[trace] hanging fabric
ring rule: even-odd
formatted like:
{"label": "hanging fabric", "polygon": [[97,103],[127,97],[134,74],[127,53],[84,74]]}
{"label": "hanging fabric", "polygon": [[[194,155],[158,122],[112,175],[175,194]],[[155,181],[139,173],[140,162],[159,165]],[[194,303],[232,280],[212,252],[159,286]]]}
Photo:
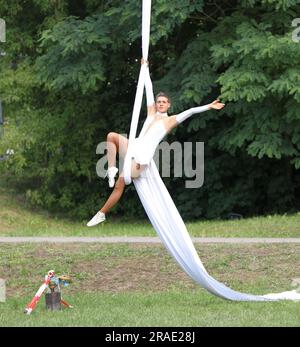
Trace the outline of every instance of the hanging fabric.
{"label": "hanging fabric", "polygon": [[[123,168],[125,184],[127,185],[131,183],[131,174],[132,152],[133,141],[136,137],[136,135],[139,118],[142,102],[145,83],[147,65],[142,63],[140,71],[134,105],[131,123],[130,129],[128,149],[124,161],[124,166]],[[150,30],[151,8],[151,0],[143,0],[142,7],[142,56],[146,62],[148,58],[150,36]]]}
{"label": "hanging fabric", "polygon": [[[255,295],[238,292],[233,290],[219,282],[208,274],[199,257],[182,219],[172,199],[161,178],[153,159],[150,164],[142,173],[140,177],[132,180],[145,210],[154,228],[167,249],[182,268],[188,275],[203,287],[213,294],[225,299],[240,301],[270,301],[287,299],[288,300],[300,300],[300,294],[296,290],[279,293],[263,295]],[[133,148],[133,141],[136,137],[137,128],[142,101],[145,82],[145,64],[142,64],[140,72],[134,106],[130,130],[129,145],[124,162],[124,177],[126,185],[131,183],[131,167]],[[144,60],[148,60],[148,51],[150,34],[151,0],[143,0],[142,33],[142,48]]]}

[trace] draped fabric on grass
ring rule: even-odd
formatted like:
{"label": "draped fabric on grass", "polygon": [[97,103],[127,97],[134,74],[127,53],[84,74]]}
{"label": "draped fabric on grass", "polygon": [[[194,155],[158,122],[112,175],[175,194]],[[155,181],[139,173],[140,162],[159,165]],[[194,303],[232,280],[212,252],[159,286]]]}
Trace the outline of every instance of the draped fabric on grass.
{"label": "draped fabric on grass", "polygon": [[133,182],[146,212],[154,228],[167,249],[187,274],[202,286],[210,292],[225,299],[240,301],[264,301],[288,299],[295,300],[300,300],[300,294],[295,291],[284,292],[282,293],[259,296],[237,292],[227,287],[210,276],[205,269],[199,257],[182,219],[172,199],[161,178],[153,160],[150,165],[143,173],[141,177],[133,180]]}
{"label": "draped fabric on grass", "polygon": [[[262,295],[255,295],[238,292],[231,289],[213,278],[208,274],[199,257],[182,219],[172,199],[161,178],[153,160],[152,160],[149,166],[144,170],[139,178],[133,180],[134,184],[144,208],[154,228],[167,249],[187,274],[203,287],[213,294],[225,299],[240,301],[270,301],[287,299],[288,300],[300,300],[300,294],[295,291],[290,291],[281,293]],[[131,166],[133,141],[136,137],[137,126],[142,102],[145,79],[145,63],[141,67],[133,112],[131,124],[128,149],[124,163],[124,177],[126,185],[131,183]],[[143,0],[142,47],[144,60],[148,60],[148,51],[150,32],[151,0]]]}

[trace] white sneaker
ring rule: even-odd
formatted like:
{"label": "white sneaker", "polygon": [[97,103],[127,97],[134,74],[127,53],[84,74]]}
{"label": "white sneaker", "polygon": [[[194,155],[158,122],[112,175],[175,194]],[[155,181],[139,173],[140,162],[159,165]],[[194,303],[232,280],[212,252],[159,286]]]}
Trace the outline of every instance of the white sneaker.
{"label": "white sneaker", "polygon": [[109,167],[111,168],[108,168],[106,176],[108,177],[109,185],[110,188],[113,188],[115,184],[115,177],[118,171],[118,168],[114,167]]}
{"label": "white sneaker", "polygon": [[104,221],[105,221],[106,217],[105,219],[105,214],[100,211],[97,212],[97,213],[87,224],[88,227],[94,226]]}

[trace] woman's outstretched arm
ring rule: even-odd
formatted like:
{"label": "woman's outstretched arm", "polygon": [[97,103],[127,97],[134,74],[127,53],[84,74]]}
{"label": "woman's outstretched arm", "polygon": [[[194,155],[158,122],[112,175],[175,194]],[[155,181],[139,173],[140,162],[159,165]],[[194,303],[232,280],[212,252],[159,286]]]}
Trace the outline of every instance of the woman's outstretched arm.
{"label": "woman's outstretched arm", "polygon": [[217,100],[216,100],[211,103],[203,106],[195,107],[189,109],[175,116],[178,124],[181,123],[193,115],[199,113],[204,112],[211,109],[215,109],[219,110],[223,108],[226,105]]}
{"label": "woman's outstretched arm", "polygon": [[169,117],[168,118],[164,120],[167,133],[184,121],[193,115],[199,113],[204,112],[208,110],[213,109],[220,110],[226,105],[222,103],[217,99],[211,103],[203,106],[194,107],[187,110],[176,115]]}

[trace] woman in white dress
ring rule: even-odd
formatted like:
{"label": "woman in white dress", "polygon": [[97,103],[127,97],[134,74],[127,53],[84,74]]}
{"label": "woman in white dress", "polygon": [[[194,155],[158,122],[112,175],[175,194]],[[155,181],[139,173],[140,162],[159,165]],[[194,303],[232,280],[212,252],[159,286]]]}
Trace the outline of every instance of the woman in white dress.
{"label": "woman in white dress", "polygon": [[[147,75],[145,84],[147,103],[147,116],[142,129],[138,138],[134,139],[133,148],[131,175],[133,179],[139,177],[141,173],[149,164],[153,157],[156,149],[161,140],[175,127],[194,114],[203,112],[212,109],[221,110],[225,105],[218,100],[204,106],[195,107],[173,116],[168,116],[168,110],[171,105],[170,98],[164,93],[160,92],[154,101],[152,84],[149,72],[148,63],[142,60],[141,64],[147,64]],[[110,187],[114,189],[105,204],[87,224],[87,226],[94,226],[104,221],[107,213],[119,200],[123,193],[125,186],[124,178],[122,172],[115,184],[115,177],[118,171],[116,167],[116,156],[118,151],[120,157],[124,158],[126,154],[128,146],[128,139],[118,133],[110,132],[107,136],[107,147],[108,169],[107,174]]]}

